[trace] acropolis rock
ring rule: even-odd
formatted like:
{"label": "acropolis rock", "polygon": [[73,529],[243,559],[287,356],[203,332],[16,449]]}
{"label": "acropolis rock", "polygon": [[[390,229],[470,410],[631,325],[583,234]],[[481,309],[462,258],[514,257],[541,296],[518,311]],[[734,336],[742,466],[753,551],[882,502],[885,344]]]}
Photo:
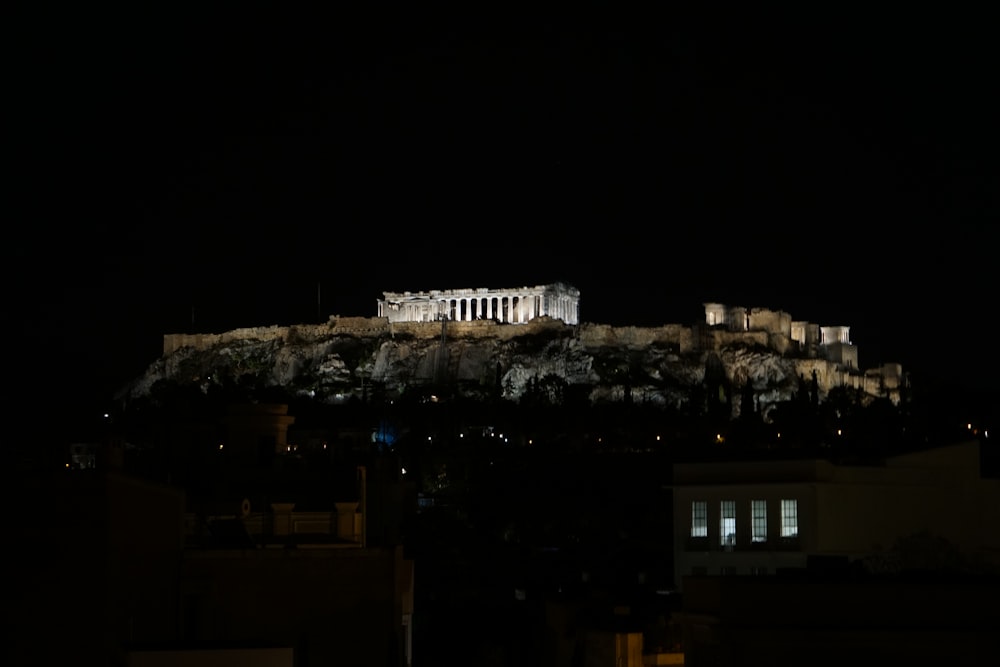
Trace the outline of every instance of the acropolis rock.
{"label": "acropolis rock", "polygon": [[[375,386],[389,400],[424,390],[447,391],[469,399],[490,396],[518,403],[534,382],[555,380],[595,404],[628,400],[646,405],[681,407],[690,397],[692,388],[706,383],[706,368],[721,369],[721,379],[730,393],[738,393],[750,383],[762,414],[799,393],[803,381],[815,381],[821,401],[833,387],[848,387],[868,397],[886,397],[897,403],[906,379],[898,363],[864,371],[858,368],[858,354],[846,326],[823,326],[794,320],[785,312],[707,303],[705,321],[691,325],[667,324],[657,327],[619,327],[577,321],[579,292],[561,284],[503,290],[475,289],[414,293],[385,293],[375,317],[330,317],[326,323],[239,329],[216,334],[165,334],[163,355],[123,392],[123,399],[145,396],[157,380],[196,384],[206,391],[214,384],[235,382],[273,388],[329,405],[361,399]],[[733,411],[738,414],[739,400],[733,400]]]}

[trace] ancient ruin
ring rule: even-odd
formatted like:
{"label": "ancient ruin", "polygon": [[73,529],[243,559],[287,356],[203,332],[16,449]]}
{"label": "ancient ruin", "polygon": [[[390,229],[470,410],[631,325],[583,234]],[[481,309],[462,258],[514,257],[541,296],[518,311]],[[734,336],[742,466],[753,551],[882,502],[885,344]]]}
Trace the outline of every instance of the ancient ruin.
{"label": "ancient ruin", "polygon": [[[326,323],[240,329],[214,334],[165,334],[162,357],[130,390],[141,395],[160,377],[187,377],[198,383],[230,381],[251,375],[266,384],[335,404],[365,396],[366,389],[378,385],[387,397],[400,396],[417,387],[448,385],[473,397],[495,390],[505,399],[519,402],[542,379],[585,392],[592,403],[634,402],[679,407],[690,399],[690,388],[716,382],[715,392],[730,401],[735,392],[752,390],[761,413],[801,392],[804,384],[812,382],[821,401],[834,387],[854,390],[869,398],[884,397],[897,404],[908,381],[900,364],[890,363],[863,370],[848,325],[823,326],[795,319],[784,311],[706,302],[704,322],[643,327],[611,325],[579,321],[579,289],[558,283],[510,289],[464,289],[401,293],[387,292],[378,302],[378,317],[330,317]],[[735,415],[740,401],[732,401]]]}
{"label": "ancient ruin", "polygon": [[489,320],[513,324],[525,323],[537,317],[546,316],[574,325],[579,323],[579,290],[566,284],[557,283],[530,287],[496,289],[482,288],[468,289],[436,290],[421,292],[384,292],[384,298],[378,301],[378,316],[388,318],[389,322],[425,322],[445,320],[458,321]]}

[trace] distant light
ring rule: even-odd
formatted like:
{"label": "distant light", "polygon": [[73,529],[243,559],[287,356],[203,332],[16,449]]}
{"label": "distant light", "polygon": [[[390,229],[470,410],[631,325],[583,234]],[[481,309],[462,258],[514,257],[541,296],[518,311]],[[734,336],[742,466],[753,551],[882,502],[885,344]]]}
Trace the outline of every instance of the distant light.
{"label": "distant light", "polygon": [[428,441],[432,441],[432,436],[428,436],[427,439]]}
{"label": "distant light", "polygon": [[224,444],[222,444],[220,443],[218,447],[219,450],[222,450],[224,448]]}
{"label": "distant light", "polygon": [[840,429],[837,430],[837,434],[838,436],[842,435],[842,430]]}
{"label": "distant light", "polygon": [[656,441],[660,442],[659,441],[661,440],[661,436],[660,435],[656,435]]}
{"label": "distant light", "polygon": [[68,469],[70,466],[69,462],[68,464],[67,462],[64,467]]}
{"label": "distant light", "polygon": [[408,471],[404,468],[406,467],[401,467],[401,474],[405,475],[407,472]]}
{"label": "distant light", "polygon": [[533,444],[533,439],[529,439],[528,442],[529,445]]}
{"label": "distant light", "polygon": [[971,423],[968,423],[967,425],[967,429],[970,430],[972,429],[972,427]]}

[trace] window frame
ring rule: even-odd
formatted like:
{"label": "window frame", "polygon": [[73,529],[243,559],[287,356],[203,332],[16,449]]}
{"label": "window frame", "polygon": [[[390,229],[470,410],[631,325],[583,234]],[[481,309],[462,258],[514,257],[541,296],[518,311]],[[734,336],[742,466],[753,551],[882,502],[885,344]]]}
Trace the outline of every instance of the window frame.
{"label": "window frame", "polygon": [[708,502],[704,500],[695,500],[691,502],[691,517],[690,538],[708,538]]}
{"label": "window frame", "polygon": [[[727,550],[731,550],[736,546],[737,538],[736,500],[720,500],[720,518],[719,531],[720,545]],[[731,528],[731,532],[727,532],[727,528]]]}
{"label": "window frame", "polygon": [[799,533],[798,510],[798,504],[797,499],[781,499],[780,504],[780,514],[781,518],[780,525],[780,537],[787,539],[792,539],[797,538]]}
{"label": "window frame", "polygon": [[766,543],[768,539],[767,524],[767,503],[766,499],[760,499],[756,500],[751,500],[751,543],[760,544]]}

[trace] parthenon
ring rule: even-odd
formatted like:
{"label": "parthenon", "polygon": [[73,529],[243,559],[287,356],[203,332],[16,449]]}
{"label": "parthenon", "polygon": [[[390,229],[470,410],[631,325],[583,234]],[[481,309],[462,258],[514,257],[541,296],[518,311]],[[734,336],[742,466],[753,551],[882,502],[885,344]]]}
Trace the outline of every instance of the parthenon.
{"label": "parthenon", "polygon": [[540,286],[496,289],[482,288],[426,291],[422,292],[383,292],[384,298],[378,300],[378,316],[388,318],[390,322],[421,322],[445,320],[469,321],[476,320],[494,320],[504,323],[525,323],[537,317],[546,316],[574,325],[579,324],[579,290],[565,283],[554,283]]}

